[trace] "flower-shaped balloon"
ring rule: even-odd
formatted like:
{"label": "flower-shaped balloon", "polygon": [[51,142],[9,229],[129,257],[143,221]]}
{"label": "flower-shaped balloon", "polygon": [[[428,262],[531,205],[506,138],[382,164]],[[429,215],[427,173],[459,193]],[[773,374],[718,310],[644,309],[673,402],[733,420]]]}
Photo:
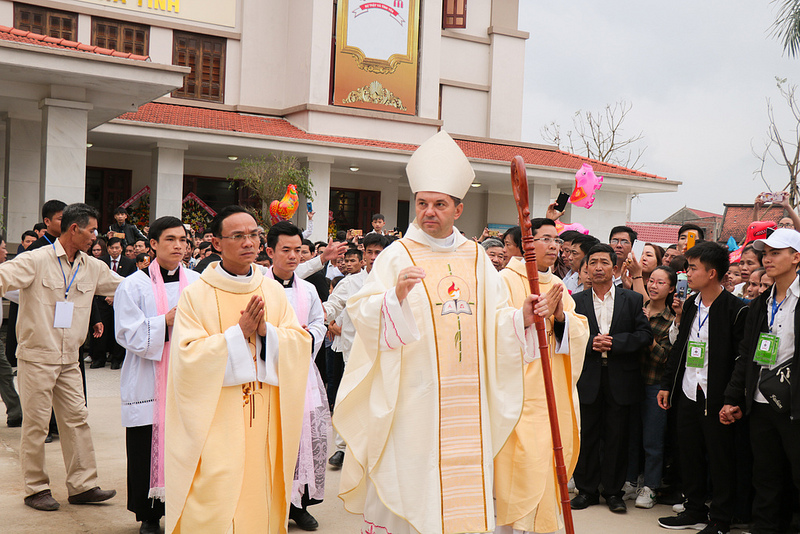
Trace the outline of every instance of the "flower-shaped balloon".
{"label": "flower-shaped balloon", "polygon": [[602,187],[603,178],[595,174],[591,165],[584,163],[575,175],[576,185],[574,190],[568,201],[572,204],[589,209],[592,205],[594,201],[595,191]]}
{"label": "flower-shaped balloon", "polygon": [[566,225],[557,220],[556,222],[555,220],[557,232],[559,235],[565,231],[572,230],[577,231],[583,234],[588,235],[590,231],[579,223],[574,223]]}

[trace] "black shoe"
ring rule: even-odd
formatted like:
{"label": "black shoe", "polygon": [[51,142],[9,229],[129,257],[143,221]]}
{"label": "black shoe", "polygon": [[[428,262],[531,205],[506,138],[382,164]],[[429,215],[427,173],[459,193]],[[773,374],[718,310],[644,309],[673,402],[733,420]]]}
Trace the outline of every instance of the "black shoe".
{"label": "black shoe", "polygon": [[93,488],[79,494],[73,495],[68,497],[68,502],[75,505],[97,503],[112,499],[116,494],[116,490],[103,490],[98,486]]}
{"label": "black shoe", "polygon": [[160,524],[159,520],[143,520],[139,532],[141,534],[161,534]]}
{"label": "black shoe", "polygon": [[580,494],[575,497],[571,499],[570,504],[571,508],[575,510],[582,510],[587,508],[590,506],[599,504],[599,497],[582,494]]}
{"label": "black shoe", "polygon": [[686,510],[675,516],[662,517],[658,521],[659,525],[664,528],[671,529],[691,529],[700,530],[705,528],[708,522],[707,516]]}
{"label": "black shoe", "polygon": [[13,428],[17,427],[21,427],[22,423],[22,419],[21,417],[17,419],[11,419],[7,420],[7,426]]}
{"label": "black shoe", "polygon": [[698,534],[729,534],[730,530],[730,525],[727,523],[719,521],[712,521]]}
{"label": "black shoe", "polygon": [[338,469],[342,467],[344,458],[344,451],[336,451],[330,458],[328,463],[333,467]]}
{"label": "black shoe", "polygon": [[54,439],[57,435],[55,435],[51,433],[50,433],[46,436],[45,441],[45,443],[52,443]]}
{"label": "black shoe", "polygon": [[614,495],[606,498],[606,503],[610,511],[617,513],[626,513],[627,509],[626,505],[624,501],[621,497]]}
{"label": "black shoe", "polygon": [[290,509],[289,519],[293,520],[301,530],[310,531],[316,530],[319,525],[316,519],[305,509],[298,508],[292,505]]}
{"label": "black shoe", "polygon": [[105,367],[105,362],[103,361],[93,361],[90,366],[90,369],[103,368]]}
{"label": "black shoe", "polygon": [[121,363],[116,362],[112,362],[110,368],[113,370],[117,370],[121,368]]}

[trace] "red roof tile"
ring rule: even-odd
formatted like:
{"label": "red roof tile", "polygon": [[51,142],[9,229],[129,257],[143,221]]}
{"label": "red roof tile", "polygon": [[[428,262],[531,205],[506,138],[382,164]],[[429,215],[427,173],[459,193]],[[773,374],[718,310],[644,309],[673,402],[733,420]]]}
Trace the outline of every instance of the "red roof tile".
{"label": "red roof tile", "polygon": [[627,222],[626,225],[638,233],[637,239],[641,241],[658,244],[673,244],[677,243],[678,231],[681,225],[674,225],[655,223]]}
{"label": "red roof tile", "polygon": [[[732,236],[737,242],[741,242],[745,238],[747,229],[750,223],[753,222],[753,204],[725,204],[725,212],[721,227],[719,239],[726,240]],[[765,209],[763,207],[759,212],[759,220],[764,221],[772,221],[777,222],[786,215],[783,208],[778,205],[771,205]]]}
{"label": "red roof tile", "polygon": [[[376,147],[409,152],[415,151],[419,145],[339,136],[312,134],[298,128],[282,118],[259,116],[229,111],[213,110],[172,104],[150,103],[142,106],[137,112],[123,114],[118,118],[122,120],[215,130],[247,133],[268,136],[360,146]],[[563,151],[491,142],[455,139],[468,158],[508,162],[516,155],[521,155],[527,164],[565,169],[579,169],[583,163],[590,163],[597,174],[608,173],[654,179],[665,179],[658,176],[641,172],[575,155]]]}
{"label": "red roof tile", "polygon": [[26,31],[0,25],[0,40],[3,40],[50,47],[53,48],[77,50],[97,54],[143,61],[149,60],[149,56],[144,56],[128,53],[119,52],[114,50],[88,45],[81,43],[64,39],[51,37]]}

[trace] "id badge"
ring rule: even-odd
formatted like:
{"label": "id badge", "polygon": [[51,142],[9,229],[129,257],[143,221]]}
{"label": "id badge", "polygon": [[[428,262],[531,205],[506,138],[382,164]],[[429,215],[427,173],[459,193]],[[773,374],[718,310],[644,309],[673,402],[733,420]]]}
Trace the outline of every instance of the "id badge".
{"label": "id badge", "polygon": [[690,368],[703,368],[705,362],[707,345],[706,342],[694,341],[688,341],[686,366]]}
{"label": "id badge", "polygon": [[761,333],[758,340],[754,356],[754,362],[763,365],[769,366],[774,365],[777,361],[779,345],[779,338],[778,336],[766,333]]}
{"label": "id badge", "polygon": [[56,328],[71,328],[74,308],[74,302],[60,301],[56,302],[54,322],[53,327]]}

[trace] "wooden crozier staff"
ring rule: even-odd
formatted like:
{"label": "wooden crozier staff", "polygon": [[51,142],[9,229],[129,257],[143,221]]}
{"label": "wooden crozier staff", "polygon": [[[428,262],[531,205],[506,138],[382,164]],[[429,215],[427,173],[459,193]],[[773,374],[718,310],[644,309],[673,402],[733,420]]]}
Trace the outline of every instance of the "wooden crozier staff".
{"label": "wooden crozier staff", "polygon": [[[553,385],[549,347],[546,336],[544,318],[536,314],[534,320],[538,338],[549,419],[555,457],[555,464],[566,533],[574,534],[574,527],[571,512],[567,477]],[[540,295],[538,270],[537,266],[534,239],[531,227],[531,215],[529,207],[527,178],[525,164],[523,158],[518,155],[513,158],[511,164],[511,176],[513,193],[517,204],[522,238],[522,246],[531,293],[535,295]]]}

